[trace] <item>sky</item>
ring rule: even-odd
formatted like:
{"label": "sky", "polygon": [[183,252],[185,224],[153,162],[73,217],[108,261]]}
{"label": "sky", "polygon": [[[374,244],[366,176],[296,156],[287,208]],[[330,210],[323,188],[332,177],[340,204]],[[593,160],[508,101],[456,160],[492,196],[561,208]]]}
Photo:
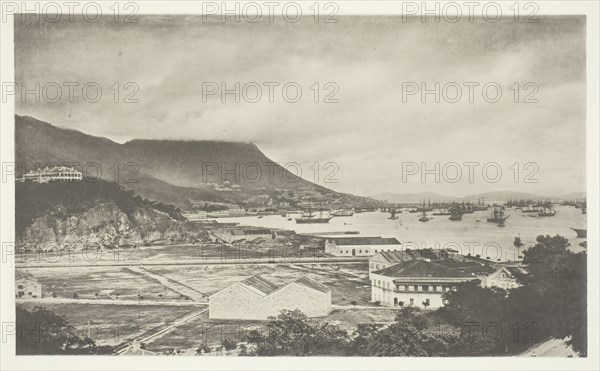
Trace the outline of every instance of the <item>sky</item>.
{"label": "sky", "polygon": [[[315,23],[310,17],[293,24],[281,19],[234,23],[196,16],[139,16],[139,23],[65,21],[45,24],[15,21],[16,83],[30,90],[40,83],[40,102],[31,95],[17,97],[16,112],[60,126],[122,142],[135,139],[223,140],[253,142],[271,159],[281,164],[298,163],[303,177],[338,191],[367,196],[384,192],[409,193],[430,191],[455,196],[495,190],[508,190],[552,194],[585,191],[585,130],[586,92],[585,17],[542,17],[538,23],[516,24],[506,18],[494,24],[482,20],[438,23],[387,16],[337,16],[339,23]],[[420,95],[421,88],[435,91],[439,82],[440,101],[436,103],[434,94]],[[439,163],[439,181],[432,174],[422,178],[423,169],[435,170]],[[240,93],[221,95],[221,87],[233,90],[239,82]],[[102,88],[102,94],[95,103],[95,86]],[[472,180],[466,162],[475,163]],[[61,87],[61,97],[55,100],[56,83]],[[293,104],[297,86],[303,93]],[[413,96],[405,93],[413,87],[420,89]],[[69,82],[80,84],[69,94]],[[262,95],[256,99],[256,86],[261,87]],[[273,86],[272,102],[269,98],[269,85]],[[456,98],[456,86],[460,87],[462,95]],[[83,85],[89,86],[84,100]],[[482,86],[489,86],[485,98]],[[207,92],[217,86],[214,96]],[[289,86],[284,98],[283,86]]]}

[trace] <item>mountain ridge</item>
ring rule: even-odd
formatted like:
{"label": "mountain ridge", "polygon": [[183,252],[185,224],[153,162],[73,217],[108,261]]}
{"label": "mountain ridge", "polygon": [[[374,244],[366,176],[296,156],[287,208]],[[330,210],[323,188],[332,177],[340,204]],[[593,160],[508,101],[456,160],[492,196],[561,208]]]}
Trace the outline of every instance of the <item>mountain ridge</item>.
{"label": "mountain ridge", "polygon": [[208,140],[177,140],[133,139],[124,143],[118,143],[107,138],[94,136],[78,130],[62,128],[29,116],[15,115],[15,155],[18,177],[38,164],[42,167],[48,164],[70,164],[81,171],[87,166],[87,175],[117,182],[126,188],[133,190],[142,197],[172,204],[186,210],[192,200],[239,203],[260,195],[279,192],[330,194],[359,199],[367,199],[336,192],[297,176],[267,157],[256,144],[247,142],[214,141]]}

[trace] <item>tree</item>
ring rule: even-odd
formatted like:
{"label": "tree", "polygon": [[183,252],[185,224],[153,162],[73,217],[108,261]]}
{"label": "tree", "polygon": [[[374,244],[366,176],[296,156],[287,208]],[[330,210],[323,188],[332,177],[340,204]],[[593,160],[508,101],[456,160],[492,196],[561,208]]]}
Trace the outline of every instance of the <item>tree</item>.
{"label": "tree", "polygon": [[197,348],[196,353],[199,354],[204,354],[209,353],[211,352],[211,348],[205,343],[203,343],[205,342],[201,343],[199,347]]}
{"label": "tree", "polygon": [[530,273],[517,278],[522,286],[511,291],[510,299],[512,305],[518,305],[520,310],[519,314],[523,320],[535,324],[539,331],[538,337],[550,336],[560,339],[570,337],[569,344],[582,355],[587,355],[587,256],[586,252],[574,253],[568,249],[570,245],[565,237],[557,236],[538,236],[534,247],[524,251],[524,260]]}
{"label": "tree", "polygon": [[320,354],[343,354],[348,341],[347,331],[340,330],[338,326],[327,322],[322,322],[312,326],[309,322],[308,317],[298,310],[290,311],[283,310],[277,317],[271,317],[267,327],[266,333],[254,329],[245,334],[244,340],[255,347],[257,356],[289,355],[304,356]]}
{"label": "tree", "polygon": [[229,339],[224,339],[221,344],[224,349],[228,352],[237,348],[237,342],[233,340]]}
{"label": "tree", "polygon": [[112,347],[106,346],[97,346],[94,340],[87,338],[82,338],[74,334],[75,330],[64,318],[51,311],[38,307],[30,311],[17,307],[16,310],[16,355],[38,355],[105,354],[109,354],[113,353]]}

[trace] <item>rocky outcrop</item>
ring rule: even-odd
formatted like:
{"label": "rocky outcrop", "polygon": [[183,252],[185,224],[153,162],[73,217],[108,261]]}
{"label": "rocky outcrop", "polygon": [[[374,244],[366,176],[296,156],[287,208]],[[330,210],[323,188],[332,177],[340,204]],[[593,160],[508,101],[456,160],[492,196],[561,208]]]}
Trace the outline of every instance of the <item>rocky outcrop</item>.
{"label": "rocky outcrop", "polygon": [[207,239],[207,233],[188,221],[178,221],[171,218],[166,213],[147,207],[137,207],[128,215],[121,211],[113,201],[98,203],[82,212],[75,215],[69,215],[63,207],[59,206],[47,211],[44,215],[37,218],[23,232],[18,238],[17,246],[20,251],[28,251],[40,249],[47,251],[51,250],[72,249],[76,250],[97,247],[108,248],[165,243],[193,243]]}

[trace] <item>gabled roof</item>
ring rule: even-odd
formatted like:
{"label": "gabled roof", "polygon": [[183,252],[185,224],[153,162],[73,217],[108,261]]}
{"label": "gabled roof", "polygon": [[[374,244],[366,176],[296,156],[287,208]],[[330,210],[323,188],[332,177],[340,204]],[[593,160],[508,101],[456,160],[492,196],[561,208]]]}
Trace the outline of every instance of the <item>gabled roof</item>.
{"label": "gabled roof", "polygon": [[293,282],[305,286],[318,291],[326,293],[326,292],[330,291],[330,288],[318,282],[317,281],[306,276],[304,276]]}
{"label": "gabled roof", "polygon": [[278,286],[258,275],[254,275],[243,280],[238,283],[251,289],[252,290],[256,290],[265,295],[267,295],[273,292],[278,289]]}
{"label": "gabled roof", "polygon": [[327,239],[335,243],[337,245],[345,245],[349,246],[356,245],[400,245],[401,243],[395,238],[370,237],[343,237],[339,238],[329,238]]}
{"label": "gabled roof", "polygon": [[518,266],[505,266],[501,267],[503,268],[514,278],[515,278],[520,275],[528,274],[529,272],[528,270],[522,267]]}
{"label": "gabled roof", "polygon": [[297,279],[282,286],[278,286],[259,275],[255,275],[233,284],[234,285],[239,284],[264,297],[269,295],[294,283],[321,292],[325,293],[330,291],[330,288],[306,276]]}
{"label": "gabled roof", "polygon": [[442,259],[439,253],[433,249],[429,248],[427,249],[417,249],[413,250],[409,249],[401,251],[383,251],[379,252],[376,256],[380,256],[386,261],[390,263],[398,263],[419,258],[423,258],[433,260],[438,260]]}
{"label": "gabled roof", "polygon": [[464,273],[480,275],[488,275],[496,271],[496,268],[490,265],[483,264],[479,262],[469,261],[445,260],[443,261],[438,261],[438,263],[444,266]]}
{"label": "gabled roof", "polygon": [[376,254],[375,256],[380,256],[386,261],[390,263],[398,263],[407,261],[415,259],[417,256],[413,251],[409,250],[403,251],[383,251]]}
{"label": "gabled roof", "polygon": [[25,270],[17,269],[15,269],[15,280],[26,280],[36,282],[38,282],[36,278],[32,274]]}
{"label": "gabled roof", "polygon": [[433,262],[422,259],[415,259],[413,260],[404,262],[376,271],[372,273],[396,278],[405,277],[420,277],[451,278],[461,278],[472,277],[471,274],[447,267],[437,262]]}

